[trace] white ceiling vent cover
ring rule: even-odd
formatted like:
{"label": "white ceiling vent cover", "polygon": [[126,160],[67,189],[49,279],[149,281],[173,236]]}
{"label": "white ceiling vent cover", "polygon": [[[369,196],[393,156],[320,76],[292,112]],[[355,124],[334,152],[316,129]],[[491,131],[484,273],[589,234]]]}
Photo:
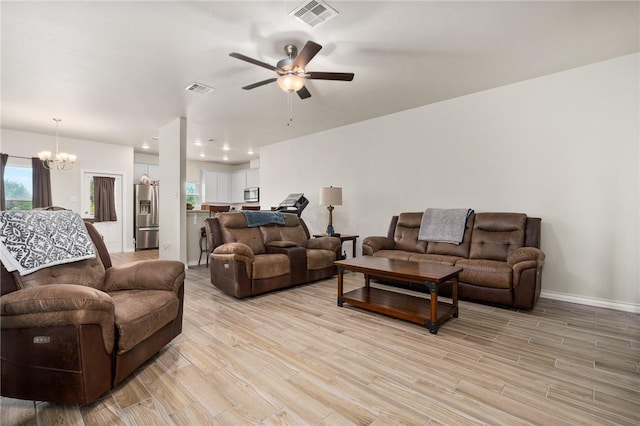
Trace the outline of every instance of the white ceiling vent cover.
{"label": "white ceiling vent cover", "polygon": [[337,11],[321,0],[314,0],[304,3],[288,14],[293,16],[304,23],[313,28],[329,20],[338,15]]}
{"label": "white ceiling vent cover", "polygon": [[193,92],[202,95],[206,95],[210,93],[215,90],[214,88],[200,83],[195,82],[191,82],[185,89],[187,91]]}

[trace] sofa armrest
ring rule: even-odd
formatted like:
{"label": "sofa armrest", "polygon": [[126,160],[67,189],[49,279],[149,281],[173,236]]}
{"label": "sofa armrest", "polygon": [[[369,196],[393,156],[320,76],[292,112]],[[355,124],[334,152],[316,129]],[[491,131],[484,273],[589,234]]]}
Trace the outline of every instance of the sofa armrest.
{"label": "sofa armrest", "polygon": [[185,278],[185,267],[182,262],[170,260],[144,260],[121,266],[113,266],[106,270],[105,285],[104,290],[107,292],[123,290],[162,290],[173,291],[178,295]]}
{"label": "sofa armrest", "polygon": [[115,316],[114,304],[111,297],[104,292],[90,287],[71,284],[57,284],[26,288],[10,293],[0,297],[1,328],[39,328],[71,325],[96,324],[101,327],[106,353],[112,353],[115,339],[115,330],[114,326]]}
{"label": "sofa armrest", "polygon": [[507,259],[507,263],[513,268],[517,264],[521,262],[534,261],[540,266],[544,263],[545,256],[543,252],[539,249],[534,247],[522,247],[515,250],[509,255]]}
{"label": "sofa armrest", "polygon": [[211,255],[212,261],[219,260],[226,262],[241,262],[245,265],[247,276],[251,278],[254,257],[254,253],[249,246],[243,243],[239,243],[227,243],[216,247]]}
{"label": "sofa armrest", "polygon": [[308,240],[306,249],[322,249],[332,251],[338,253],[340,249],[342,244],[340,239],[336,237],[325,236],[313,238]]}
{"label": "sofa armrest", "polygon": [[363,240],[362,247],[363,255],[372,255],[376,252],[380,250],[387,249],[394,249],[395,245],[394,241],[390,238],[381,236],[370,236],[372,237],[367,237]]}

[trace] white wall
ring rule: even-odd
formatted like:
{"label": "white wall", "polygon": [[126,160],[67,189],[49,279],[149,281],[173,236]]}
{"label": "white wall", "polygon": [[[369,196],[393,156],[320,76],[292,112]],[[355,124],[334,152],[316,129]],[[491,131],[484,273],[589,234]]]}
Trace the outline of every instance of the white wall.
{"label": "white wall", "polygon": [[543,295],[604,304],[640,312],[639,119],[639,54],[634,54],[466,96],[264,147],[260,151],[261,164],[260,175],[263,205],[275,206],[290,192],[304,192],[311,202],[302,215],[313,233],[326,229],[328,214],[325,207],[318,206],[319,187],[332,185],[343,187],[343,205],[335,208],[333,222],[336,232],[359,234],[361,238],[372,235],[385,235],[391,216],[406,211],[422,211],[429,207],[443,208],[468,207],[480,211],[513,211],[543,218],[542,247],[547,256],[543,274]]}
{"label": "white wall", "polygon": [[[119,174],[123,174],[123,246],[125,251],[133,251],[132,231],[133,227],[133,197],[132,193],[133,159],[133,147],[128,147],[85,140],[66,138],[60,137],[60,149],[77,155],[78,159],[72,170],[66,171],[51,171],[52,200],[54,205],[64,207],[81,214],[81,171],[84,170]],[[45,150],[55,151],[55,136],[1,129],[1,138],[0,151],[12,156],[35,157],[39,151]]]}

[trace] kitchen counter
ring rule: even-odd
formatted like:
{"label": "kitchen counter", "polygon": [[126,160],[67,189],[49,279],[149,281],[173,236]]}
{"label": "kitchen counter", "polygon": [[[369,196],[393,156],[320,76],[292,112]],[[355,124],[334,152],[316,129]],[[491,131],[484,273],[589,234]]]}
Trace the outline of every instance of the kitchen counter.
{"label": "kitchen counter", "polygon": [[[209,210],[187,210],[187,221],[186,225],[187,239],[187,266],[197,266],[200,253],[200,245],[201,228],[205,225],[204,220],[209,217]],[[201,265],[206,265],[206,258],[203,253],[201,260]],[[205,246],[207,241],[202,241]]]}

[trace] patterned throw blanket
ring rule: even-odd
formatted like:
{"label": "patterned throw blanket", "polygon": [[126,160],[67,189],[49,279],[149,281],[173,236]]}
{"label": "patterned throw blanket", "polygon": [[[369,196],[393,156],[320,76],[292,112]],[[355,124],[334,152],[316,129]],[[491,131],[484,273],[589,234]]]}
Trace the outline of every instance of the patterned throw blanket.
{"label": "patterned throw blanket", "polygon": [[22,276],[50,266],[78,261],[95,257],[93,244],[83,221],[78,214],[70,211],[49,211],[34,210],[30,211],[0,211],[0,259],[8,271],[18,271]]}
{"label": "patterned throw blanket", "polygon": [[247,222],[247,227],[253,227],[265,225],[270,224],[275,224],[284,225],[285,221],[285,216],[281,212],[261,211],[252,211],[241,211],[241,213],[245,215]]}
{"label": "patterned throw blanket", "polygon": [[456,244],[460,244],[463,240],[467,217],[474,211],[471,209],[427,209],[423,215],[418,239],[422,241],[451,243]]}

